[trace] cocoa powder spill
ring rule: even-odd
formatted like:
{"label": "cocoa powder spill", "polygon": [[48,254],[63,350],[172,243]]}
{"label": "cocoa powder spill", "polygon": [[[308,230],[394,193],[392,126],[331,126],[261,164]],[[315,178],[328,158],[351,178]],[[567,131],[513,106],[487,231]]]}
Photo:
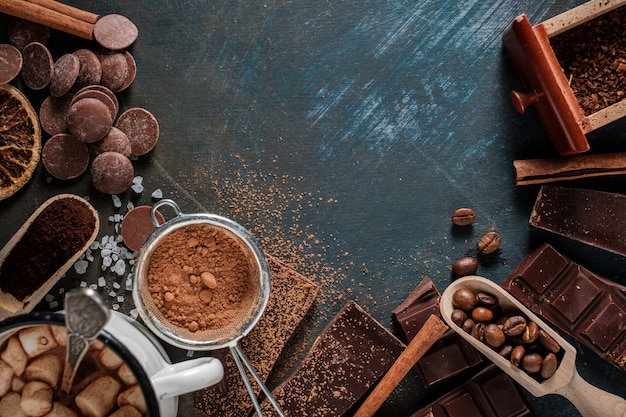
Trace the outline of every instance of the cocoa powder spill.
{"label": "cocoa powder spill", "polygon": [[21,300],[30,295],[38,288],[83,247],[94,232],[96,221],[91,210],[79,201],[73,198],[63,198],[53,202],[40,213],[7,257],[0,267],[0,289],[13,295],[16,299]]}
{"label": "cocoa powder spill", "polygon": [[244,251],[243,242],[223,229],[207,224],[192,224],[175,230],[163,237],[152,254],[149,263],[147,278],[148,287],[156,306],[169,321],[176,326],[183,327],[192,332],[219,329],[225,327],[247,310],[254,301],[258,270],[251,262],[250,256]]}

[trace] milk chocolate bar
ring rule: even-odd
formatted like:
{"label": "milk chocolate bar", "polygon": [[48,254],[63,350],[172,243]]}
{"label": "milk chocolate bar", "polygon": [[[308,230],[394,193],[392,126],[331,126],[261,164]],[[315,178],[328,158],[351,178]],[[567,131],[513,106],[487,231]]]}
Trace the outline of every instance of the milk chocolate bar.
{"label": "milk chocolate bar", "polygon": [[[483,362],[482,358],[476,350],[452,330],[448,330],[428,351],[416,364],[415,369],[425,387],[429,387],[436,383],[453,377]],[[412,340],[431,314],[441,317],[439,307],[440,294],[430,278],[425,277],[411,293],[404,302],[392,311],[392,318],[399,327],[406,342]]]}
{"label": "milk chocolate bar", "polygon": [[[404,349],[404,344],[353,301],[349,301],[316,339],[311,349],[299,367],[280,385],[271,393],[287,416],[311,417],[344,416],[355,404],[385,373]],[[275,412],[267,400],[262,403],[263,416],[276,416]]]}
{"label": "milk chocolate bar", "polygon": [[[315,284],[278,259],[267,255],[272,285],[266,310],[250,333],[240,341],[240,345],[260,378],[266,381],[290,337],[304,318],[316,299],[319,287]],[[225,368],[224,376],[220,383],[196,392],[194,398],[194,406],[208,416],[248,417],[253,407],[251,400],[229,349],[225,348],[214,352],[214,356],[220,358]],[[257,395],[261,392],[257,384],[252,384]]]}
{"label": "milk chocolate bar", "polygon": [[529,222],[532,226],[588,244],[626,257],[626,216],[622,208],[626,205],[626,195],[592,190],[544,185],[540,189],[531,214]]}
{"label": "milk chocolate bar", "polygon": [[626,371],[626,288],[599,276],[567,258],[550,245],[545,243],[525,257],[501,285],[533,311],[561,330],[587,346],[601,357],[618,368]]}
{"label": "milk chocolate bar", "polygon": [[505,417],[531,417],[535,415],[517,386],[512,379],[493,364],[478,373],[465,383],[444,395],[429,405],[417,411],[410,417],[482,417],[486,416]]}

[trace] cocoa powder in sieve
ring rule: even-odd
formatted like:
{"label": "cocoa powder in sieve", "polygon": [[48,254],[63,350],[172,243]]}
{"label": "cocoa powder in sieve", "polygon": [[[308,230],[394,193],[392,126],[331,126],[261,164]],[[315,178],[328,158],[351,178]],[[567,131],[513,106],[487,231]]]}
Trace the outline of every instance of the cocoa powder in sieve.
{"label": "cocoa powder in sieve", "polygon": [[256,269],[247,253],[243,242],[223,229],[209,224],[192,224],[175,230],[163,237],[152,254],[149,264],[147,276],[148,287],[155,304],[166,319],[176,326],[185,328],[192,332],[218,329],[226,326],[248,309],[254,301],[256,282]]}

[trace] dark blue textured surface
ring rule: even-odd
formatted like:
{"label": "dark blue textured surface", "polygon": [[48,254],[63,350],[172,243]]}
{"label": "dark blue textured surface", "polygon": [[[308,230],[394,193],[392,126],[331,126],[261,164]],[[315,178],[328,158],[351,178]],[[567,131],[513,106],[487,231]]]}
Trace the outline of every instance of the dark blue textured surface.
{"label": "dark blue textured surface", "polygon": [[[519,83],[501,45],[501,34],[514,17],[525,12],[534,24],[574,7],[582,1],[481,0],[457,1],[235,1],[81,1],[72,1],[72,5],[100,14],[123,13],[137,24],[141,36],[132,49],[138,68],[136,82],[120,98],[123,107],[147,107],[159,120],[162,138],[153,153],[136,164],[137,173],[144,176],[147,190],[162,188],[187,211],[205,210],[235,217],[262,240],[273,240],[272,227],[259,227],[260,213],[250,210],[256,203],[243,199],[245,192],[225,194],[228,183],[249,185],[291,197],[289,203],[266,197],[256,209],[281,212],[276,224],[288,233],[294,228],[321,241],[302,250],[342,277],[342,281],[324,281],[326,295],[307,336],[309,344],[330,317],[351,297],[384,324],[391,326],[390,313],[426,275],[443,291],[450,278],[450,264],[458,257],[475,253],[475,242],[485,232],[496,229],[504,239],[498,256],[482,261],[478,273],[500,282],[535,245],[547,239],[570,257],[597,272],[626,285],[625,259],[530,230],[527,222],[538,187],[515,188],[512,160],[555,155],[543,130],[532,112],[523,117],[514,112],[507,95]],[[35,207],[51,195],[66,191],[89,196],[105,217],[113,210],[109,198],[96,195],[85,178],[77,182],[48,184],[40,167],[32,183],[16,197],[0,203],[0,244],[4,244]],[[426,393],[411,373],[377,415],[405,417],[450,387],[438,387]],[[626,397],[626,376],[601,361],[579,344],[579,370],[586,380]],[[624,151],[626,123],[620,121],[589,136],[593,150]],[[529,398],[538,417],[578,416],[569,402],[555,396],[537,399]],[[450,213],[459,206],[474,207],[479,217],[470,231],[461,234],[451,228]],[[569,184],[626,193],[622,177],[575,182]],[[182,403],[184,416],[195,416],[188,397]]]}

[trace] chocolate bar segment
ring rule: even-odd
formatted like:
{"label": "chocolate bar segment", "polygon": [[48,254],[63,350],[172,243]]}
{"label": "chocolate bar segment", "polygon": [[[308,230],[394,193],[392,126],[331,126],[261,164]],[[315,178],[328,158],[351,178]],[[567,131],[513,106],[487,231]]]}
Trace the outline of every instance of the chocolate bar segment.
{"label": "chocolate bar segment", "polygon": [[465,383],[444,395],[429,405],[417,411],[410,417],[482,417],[486,416],[505,417],[531,417],[535,415],[517,386],[512,379],[493,364],[478,373]]}
{"label": "chocolate bar segment", "polygon": [[[452,330],[448,330],[439,339],[417,363],[415,369],[425,387],[430,387],[436,383],[453,377],[483,362],[482,358],[477,351],[460,337]],[[404,302],[392,311],[392,317],[400,329],[406,342],[412,340],[431,314],[441,317],[439,306],[440,294],[430,278],[425,277],[411,293]]]}
{"label": "chocolate bar segment", "polygon": [[529,254],[501,285],[534,312],[587,346],[601,357],[618,368],[626,371],[626,288],[594,273],[567,258],[550,245],[545,243]]}
{"label": "chocolate bar segment", "polygon": [[[287,416],[310,417],[344,416],[355,404],[385,373],[404,349],[404,344],[354,302],[350,300],[334,318],[315,341],[309,352],[297,370],[271,393]],[[267,400],[262,403],[263,416],[276,416],[275,412]]]}
{"label": "chocolate bar segment", "polygon": [[531,214],[529,222],[532,226],[588,244],[626,257],[626,215],[623,208],[626,204],[626,195],[593,190],[543,185],[540,189]]}
{"label": "chocolate bar segment", "polygon": [[[268,378],[287,342],[315,301],[319,287],[315,284],[278,259],[268,255],[268,263],[270,267],[271,289],[266,310],[250,333],[240,341],[240,345],[257,373],[264,381]],[[240,374],[228,347],[214,352],[214,356],[221,360],[225,369],[224,377],[220,383],[196,392],[194,398],[194,404],[196,408],[209,416],[247,417],[252,410],[253,406]],[[257,395],[261,392],[257,384],[252,385]]]}

